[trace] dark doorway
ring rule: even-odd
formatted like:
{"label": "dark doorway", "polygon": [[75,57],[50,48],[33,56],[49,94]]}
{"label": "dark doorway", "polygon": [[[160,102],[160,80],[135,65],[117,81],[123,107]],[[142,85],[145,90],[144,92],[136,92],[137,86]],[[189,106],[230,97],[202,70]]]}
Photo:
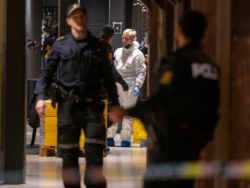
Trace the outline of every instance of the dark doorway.
{"label": "dark doorway", "polygon": [[94,36],[98,38],[100,37],[100,32],[102,27],[109,24],[109,0],[91,0],[86,1],[82,0],[81,3],[87,10],[89,19],[88,28],[92,34]]}

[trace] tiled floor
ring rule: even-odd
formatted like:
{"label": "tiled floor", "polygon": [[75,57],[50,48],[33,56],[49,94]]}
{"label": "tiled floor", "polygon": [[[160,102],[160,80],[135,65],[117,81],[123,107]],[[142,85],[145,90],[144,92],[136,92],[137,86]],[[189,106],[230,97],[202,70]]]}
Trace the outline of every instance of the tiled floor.
{"label": "tiled floor", "polygon": [[[138,144],[133,144],[131,148],[123,148],[119,147],[120,141],[120,137],[118,134],[115,139],[117,147],[112,147],[110,152],[108,156],[104,160],[104,173],[107,179],[108,184],[107,188],[142,188],[142,180],[146,167],[146,148],[140,148]],[[43,158],[33,155],[28,155],[27,158],[26,181],[26,185],[5,185],[1,187],[6,188],[17,188],[21,187],[26,188],[62,188],[61,170],[62,166],[61,159],[54,157],[47,157]],[[81,170],[82,178],[85,168],[85,158],[80,158]],[[27,137],[27,143],[30,143],[31,130],[28,128]],[[36,141],[36,143],[39,143],[39,137]],[[83,184],[82,187],[86,187]]]}

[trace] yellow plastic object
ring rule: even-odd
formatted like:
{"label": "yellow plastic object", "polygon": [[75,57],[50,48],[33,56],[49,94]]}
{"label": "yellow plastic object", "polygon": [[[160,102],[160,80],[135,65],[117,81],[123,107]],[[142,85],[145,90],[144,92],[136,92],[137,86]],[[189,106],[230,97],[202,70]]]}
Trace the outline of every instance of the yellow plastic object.
{"label": "yellow plastic object", "polygon": [[57,146],[57,132],[45,132],[45,146]]}
{"label": "yellow plastic object", "polygon": [[[45,101],[47,106],[47,111],[45,114],[45,146],[57,146],[57,107],[54,109],[51,104],[51,102],[52,101],[49,100]],[[104,99],[105,106],[103,114],[105,119],[105,123],[107,127],[108,104],[106,99],[105,101]],[[85,139],[84,131],[82,130],[79,142],[80,148],[83,148]]]}
{"label": "yellow plastic object", "polygon": [[57,117],[45,117],[45,132],[57,132]]}
{"label": "yellow plastic object", "polygon": [[57,117],[57,106],[56,104],[56,108],[53,108],[51,104],[51,100],[46,100],[45,102],[47,107],[47,111],[45,113],[45,117]]}
{"label": "yellow plastic object", "polygon": [[139,119],[135,118],[134,117],[133,130],[133,142],[136,143],[140,143],[140,139],[147,139],[147,134],[142,123]]}

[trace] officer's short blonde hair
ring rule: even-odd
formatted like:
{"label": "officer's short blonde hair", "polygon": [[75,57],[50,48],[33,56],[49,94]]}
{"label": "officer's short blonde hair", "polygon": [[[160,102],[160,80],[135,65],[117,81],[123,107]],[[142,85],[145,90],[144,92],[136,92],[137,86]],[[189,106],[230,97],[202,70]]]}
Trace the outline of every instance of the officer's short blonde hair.
{"label": "officer's short blonde hair", "polygon": [[135,30],[131,29],[127,29],[122,33],[125,34],[123,33],[128,33],[129,35],[130,40],[131,39],[135,39],[136,37],[137,32]]}

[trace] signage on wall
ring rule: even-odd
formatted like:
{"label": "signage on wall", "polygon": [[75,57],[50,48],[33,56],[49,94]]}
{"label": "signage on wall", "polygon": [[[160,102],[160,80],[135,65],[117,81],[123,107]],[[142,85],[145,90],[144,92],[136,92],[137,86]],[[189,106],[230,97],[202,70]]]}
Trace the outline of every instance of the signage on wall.
{"label": "signage on wall", "polygon": [[114,30],[114,34],[122,34],[122,22],[113,21],[113,25],[112,23]]}

